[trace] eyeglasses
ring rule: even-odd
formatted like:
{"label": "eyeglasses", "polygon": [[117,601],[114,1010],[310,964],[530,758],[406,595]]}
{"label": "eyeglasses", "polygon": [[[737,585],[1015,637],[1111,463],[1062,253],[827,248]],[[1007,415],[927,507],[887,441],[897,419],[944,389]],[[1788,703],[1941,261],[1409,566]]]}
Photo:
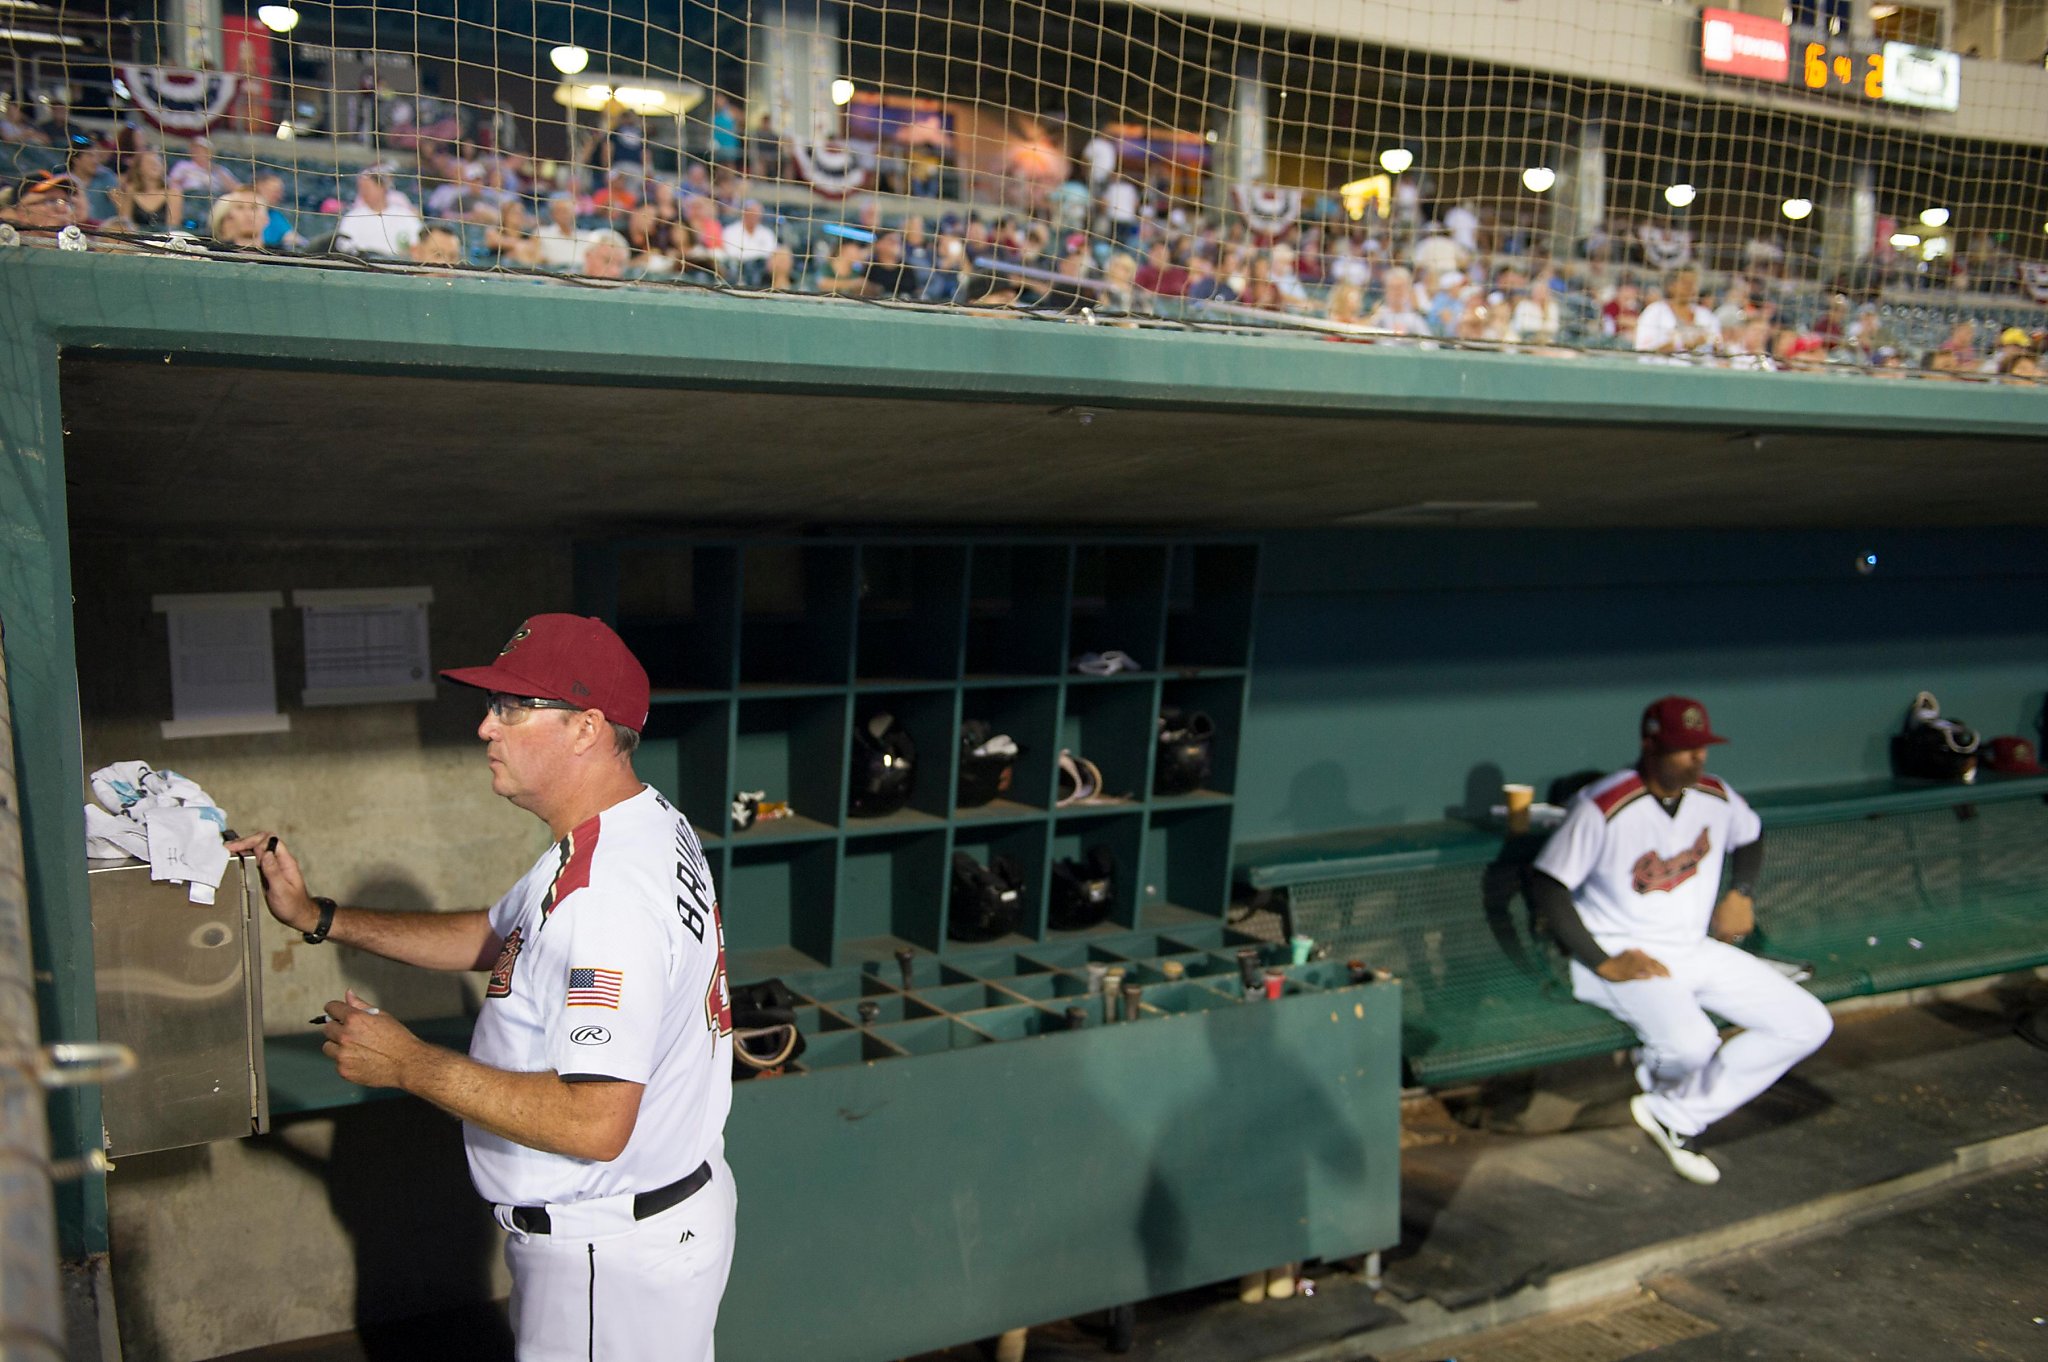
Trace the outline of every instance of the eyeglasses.
{"label": "eyeglasses", "polygon": [[535,710],[555,710],[579,712],[586,707],[567,701],[514,695],[502,692],[489,692],[487,698],[488,711],[501,723],[509,726],[523,723]]}

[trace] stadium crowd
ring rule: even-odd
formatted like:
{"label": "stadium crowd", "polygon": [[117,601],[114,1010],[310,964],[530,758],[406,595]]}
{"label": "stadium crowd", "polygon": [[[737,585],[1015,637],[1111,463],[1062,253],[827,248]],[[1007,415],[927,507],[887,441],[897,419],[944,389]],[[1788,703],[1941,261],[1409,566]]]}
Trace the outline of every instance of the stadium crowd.
{"label": "stadium crowd", "polygon": [[1292,326],[1359,338],[1392,337],[1540,350],[1616,349],[1759,369],[1835,365],[1939,374],[2039,378],[2048,311],[2022,300],[1981,308],[1898,301],[1900,289],[1928,280],[1872,275],[1818,282],[1767,238],[1751,239],[1726,270],[1699,271],[1690,241],[1616,226],[1556,260],[1530,218],[1495,221],[1475,202],[1429,202],[1411,188],[1378,214],[1355,220],[1333,203],[1308,200],[1283,216],[1206,208],[1171,196],[1169,176],[1146,183],[1098,157],[1076,157],[1069,183],[1016,204],[938,203],[884,217],[878,198],[855,196],[836,202],[782,189],[749,160],[721,155],[651,175],[616,126],[592,137],[576,170],[462,142],[419,142],[411,166],[387,160],[315,186],[315,199],[281,167],[223,162],[204,136],[170,151],[132,126],[114,140],[77,128],[59,129],[65,160],[30,172],[0,215],[19,228],[87,227],[111,245],[181,231],[233,252],[328,253],[428,267],[550,272],[597,280],[675,280],[748,289],[1111,319]]}

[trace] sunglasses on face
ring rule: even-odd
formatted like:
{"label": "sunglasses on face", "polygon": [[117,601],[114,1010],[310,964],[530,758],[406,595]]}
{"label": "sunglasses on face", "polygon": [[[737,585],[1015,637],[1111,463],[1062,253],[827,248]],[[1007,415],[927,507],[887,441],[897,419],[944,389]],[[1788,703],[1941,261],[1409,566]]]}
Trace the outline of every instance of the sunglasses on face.
{"label": "sunglasses on face", "polygon": [[487,698],[488,711],[502,724],[509,726],[525,722],[532,712],[539,710],[554,710],[579,712],[585,707],[568,701],[514,695],[502,692],[489,692]]}

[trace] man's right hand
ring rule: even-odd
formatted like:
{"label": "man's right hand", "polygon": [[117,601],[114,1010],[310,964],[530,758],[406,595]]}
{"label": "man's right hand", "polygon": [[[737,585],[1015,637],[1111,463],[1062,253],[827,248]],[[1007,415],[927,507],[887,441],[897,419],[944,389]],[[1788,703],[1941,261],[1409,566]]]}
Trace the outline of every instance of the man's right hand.
{"label": "man's right hand", "polygon": [[1605,980],[1616,983],[1645,979],[1669,977],[1669,970],[1659,961],[1642,950],[1632,948],[1612,956],[1597,967],[1596,973]]}
{"label": "man's right hand", "polygon": [[284,925],[300,932],[312,931],[318,923],[320,911],[308,894],[299,864],[280,838],[267,832],[261,832],[227,843],[226,850],[232,855],[253,855],[260,871],[265,900],[271,914]]}

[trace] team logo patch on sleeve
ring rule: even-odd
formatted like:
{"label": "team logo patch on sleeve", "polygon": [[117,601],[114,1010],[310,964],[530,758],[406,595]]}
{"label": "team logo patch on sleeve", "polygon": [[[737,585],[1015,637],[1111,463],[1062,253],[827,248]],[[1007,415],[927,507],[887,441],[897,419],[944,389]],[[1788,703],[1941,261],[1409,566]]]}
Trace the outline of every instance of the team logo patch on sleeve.
{"label": "team logo patch on sleeve", "polygon": [[503,941],[500,952],[494,965],[486,991],[486,998],[502,998],[510,995],[512,978],[517,959],[523,946],[523,927],[513,930]]}
{"label": "team logo patch on sleeve", "polygon": [[569,972],[566,1007],[598,1007],[616,1009],[620,1006],[623,971],[600,968],[572,968]]}

